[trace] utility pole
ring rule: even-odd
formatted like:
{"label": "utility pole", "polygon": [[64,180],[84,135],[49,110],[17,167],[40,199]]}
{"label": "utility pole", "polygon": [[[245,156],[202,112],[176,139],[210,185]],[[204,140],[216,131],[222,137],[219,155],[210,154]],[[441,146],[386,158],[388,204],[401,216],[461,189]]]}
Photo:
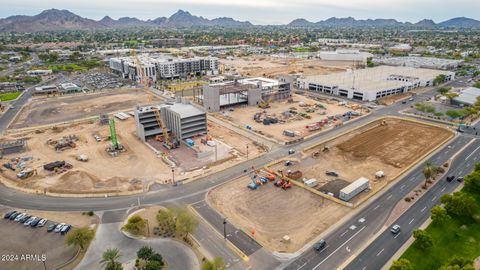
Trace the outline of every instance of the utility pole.
{"label": "utility pole", "polygon": [[248,161],[248,156],[249,152],[248,149],[249,151],[249,146],[247,143],[246,148],[246,153],[247,159]]}
{"label": "utility pole", "polygon": [[175,173],[175,170],[173,166],[171,170],[172,172],[172,182],[174,186],[176,185],[174,171]]}
{"label": "utility pole", "polygon": [[224,218],[223,223],[224,240],[228,239],[227,238],[226,233],[226,225],[227,223],[226,218]]}
{"label": "utility pole", "polygon": [[44,266],[44,270],[47,270],[45,260],[42,260],[43,266]]}

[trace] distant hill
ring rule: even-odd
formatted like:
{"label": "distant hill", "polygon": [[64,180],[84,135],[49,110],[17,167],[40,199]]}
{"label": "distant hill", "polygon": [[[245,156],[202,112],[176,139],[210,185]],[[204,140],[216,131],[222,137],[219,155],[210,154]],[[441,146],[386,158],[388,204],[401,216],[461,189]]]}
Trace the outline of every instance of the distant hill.
{"label": "distant hill", "polygon": [[374,28],[393,27],[403,27],[436,28],[480,28],[480,21],[465,17],[455,18],[436,24],[433,20],[425,19],[413,24],[409,22],[400,22],[394,19],[375,19],[357,20],[351,17],[340,18],[332,17],[323,21],[313,22],[303,19],[296,19],[286,25],[289,27],[350,27],[354,28],[359,27],[370,27]]}
{"label": "distant hill", "polygon": [[[211,20],[200,16],[193,15],[187,11],[180,10],[168,17],[159,17],[155,19],[143,20],[132,17],[123,17],[116,20],[106,16],[98,21],[82,17],[67,10],[50,9],[33,16],[18,15],[0,19],[0,32],[30,32],[49,31],[72,30],[105,29],[125,28],[134,27],[167,27],[172,28],[195,27],[250,27],[254,25],[247,21],[239,21],[232,18],[224,17],[216,18]],[[342,27],[349,28],[362,27],[373,28],[396,27],[423,28],[480,28],[480,21],[469,18],[461,17],[451,19],[437,24],[431,20],[425,19],[413,24],[409,22],[400,22],[394,19],[375,19],[357,20],[352,17],[338,18],[334,16],[326,20],[316,22],[312,22],[302,18],[296,19],[286,25],[280,25],[278,26],[297,27]]]}
{"label": "distant hill", "polygon": [[123,17],[115,20],[107,16],[98,21],[81,17],[67,10],[50,9],[44,11],[37,15],[31,16],[12,16],[4,19],[0,19],[0,32],[30,32],[49,31],[72,30],[95,29],[121,28],[134,27],[143,27],[147,26],[154,27],[182,27],[205,26],[234,27],[242,27],[253,26],[249,21],[245,22],[237,21],[231,18],[224,17],[211,20],[201,17],[195,16],[186,11],[180,10],[168,18],[164,17],[160,17],[153,20],[144,21],[136,18],[128,17]]}
{"label": "distant hill", "polygon": [[463,17],[458,17],[439,23],[438,25],[442,27],[462,28],[480,28],[480,21],[469,18]]}

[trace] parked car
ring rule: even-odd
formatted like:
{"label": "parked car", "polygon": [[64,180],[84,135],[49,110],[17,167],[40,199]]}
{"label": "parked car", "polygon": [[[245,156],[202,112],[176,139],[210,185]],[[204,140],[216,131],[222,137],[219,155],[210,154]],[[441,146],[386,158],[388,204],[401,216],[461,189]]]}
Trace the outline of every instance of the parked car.
{"label": "parked car", "polygon": [[37,227],[43,227],[48,221],[48,219],[43,218],[40,220],[39,221],[37,225]]}
{"label": "parked car", "polygon": [[56,233],[60,232],[62,228],[65,224],[66,223],[61,223],[59,224],[55,227],[54,232]]}
{"label": "parked car", "polygon": [[19,223],[24,223],[29,219],[31,218],[31,215],[26,215],[22,217],[19,221]]}
{"label": "parked car", "polygon": [[62,235],[66,234],[71,228],[73,226],[66,224],[68,225],[64,225],[61,230],[62,231],[60,231]]}
{"label": "parked car", "polygon": [[37,219],[37,217],[31,217],[25,221],[24,224],[26,226],[30,226],[31,223]]}
{"label": "parked car", "polygon": [[400,231],[400,226],[397,224],[396,224],[392,226],[390,230],[393,234],[398,234]]}
{"label": "parked car", "polygon": [[52,223],[54,224],[50,224],[47,229],[47,232],[51,232],[55,230],[54,229],[58,226],[58,223]]}
{"label": "parked car", "polygon": [[457,180],[459,182],[463,182],[464,178],[462,177],[458,177]]}
{"label": "parked car", "polygon": [[338,177],[339,176],[337,172],[333,171],[326,171],[326,175],[331,176]]}
{"label": "parked car", "polygon": [[18,215],[17,215],[14,219],[15,222],[19,222],[25,215],[26,217],[26,213],[22,213]]}
{"label": "parked car", "polygon": [[13,213],[9,218],[9,220],[13,220],[22,213],[18,212],[15,212],[17,213]]}
{"label": "parked car", "polygon": [[37,218],[33,221],[30,223],[31,228],[32,227],[36,227],[42,219],[42,218],[39,217]]}
{"label": "parked car", "polygon": [[288,152],[288,154],[294,154],[295,152],[295,150],[293,149],[289,149]]}
{"label": "parked car", "polygon": [[451,175],[449,177],[448,175],[446,179],[447,181],[448,182],[452,182],[455,178],[455,176]]}
{"label": "parked car", "polygon": [[316,251],[320,251],[324,249],[326,246],[326,241],[323,239],[322,238],[319,242],[315,243],[313,247]]}
{"label": "parked car", "polygon": [[16,210],[12,210],[8,212],[4,215],[4,219],[7,219],[13,214],[18,212]]}

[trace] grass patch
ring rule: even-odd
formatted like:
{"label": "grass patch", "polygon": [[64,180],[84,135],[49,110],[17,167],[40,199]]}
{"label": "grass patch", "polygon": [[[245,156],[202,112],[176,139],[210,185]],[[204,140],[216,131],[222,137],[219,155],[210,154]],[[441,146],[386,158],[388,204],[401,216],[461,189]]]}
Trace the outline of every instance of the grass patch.
{"label": "grass patch", "polygon": [[[455,216],[451,218],[442,225],[429,225],[426,229],[427,233],[433,238],[433,246],[423,252],[418,246],[416,242],[411,245],[401,257],[410,261],[414,269],[438,269],[447,262],[454,256],[465,258],[473,261],[476,257],[480,256],[480,218],[460,217]],[[475,215],[472,215],[478,217],[480,213],[480,194],[469,193],[476,199]]]}
{"label": "grass patch", "polygon": [[22,93],[18,91],[17,92],[7,93],[0,94],[0,101],[7,101],[14,100]]}

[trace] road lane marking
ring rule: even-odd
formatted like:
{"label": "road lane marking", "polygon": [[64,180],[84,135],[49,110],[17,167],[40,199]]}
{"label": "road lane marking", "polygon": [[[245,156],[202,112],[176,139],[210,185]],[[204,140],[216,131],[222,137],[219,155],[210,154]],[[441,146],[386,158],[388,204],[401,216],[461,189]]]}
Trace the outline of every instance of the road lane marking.
{"label": "road lane marking", "polygon": [[348,233],[348,230],[345,231],[345,232],[341,234],[341,238],[342,237],[347,233]]}
{"label": "road lane marking", "polygon": [[410,225],[414,220],[414,218],[412,218],[412,219],[408,224]]}
{"label": "road lane marking", "polygon": [[396,238],[402,233],[400,232],[393,237]]}
{"label": "road lane marking", "polygon": [[362,270],[366,270],[366,266],[365,265],[362,269]]}
{"label": "road lane marking", "polygon": [[383,249],[379,251],[376,256],[378,257],[384,250],[384,248],[381,248]]}
{"label": "road lane marking", "polygon": [[472,152],[472,153],[468,155],[465,159],[466,160],[468,160],[479,148],[480,150],[480,146],[478,147],[473,151]]}
{"label": "road lane marking", "polygon": [[348,228],[351,230],[355,230],[357,227],[354,225],[352,225]]}
{"label": "road lane marking", "polygon": [[323,260],[313,268],[311,269],[314,270],[315,270],[322,264],[327,260],[340,249],[345,245],[352,239],[357,235],[364,229],[367,227],[365,226],[363,226],[363,227],[348,239],[340,246],[331,253]]}
{"label": "road lane marking", "polygon": [[380,206],[381,205],[377,205],[373,210],[375,210],[379,208]]}
{"label": "road lane marking", "polygon": [[357,221],[360,223],[362,223],[366,221],[365,218],[362,218]]}
{"label": "road lane marking", "polygon": [[421,212],[424,212],[426,209],[426,205],[422,210],[421,208]]}
{"label": "road lane marking", "polygon": [[447,188],[445,187],[440,191],[442,192]]}
{"label": "road lane marking", "polygon": [[400,189],[403,190],[405,188],[405,184],[401,186]]}
{"label": "road lane marking", "polygon": [[392,196],[392,194],[390,194],[387,198],[387,200],[391,198]]}
{"label": "road lane marking", "polygon": [[434,196],[431,201],[433,202],[433,201],[438,197]]}

